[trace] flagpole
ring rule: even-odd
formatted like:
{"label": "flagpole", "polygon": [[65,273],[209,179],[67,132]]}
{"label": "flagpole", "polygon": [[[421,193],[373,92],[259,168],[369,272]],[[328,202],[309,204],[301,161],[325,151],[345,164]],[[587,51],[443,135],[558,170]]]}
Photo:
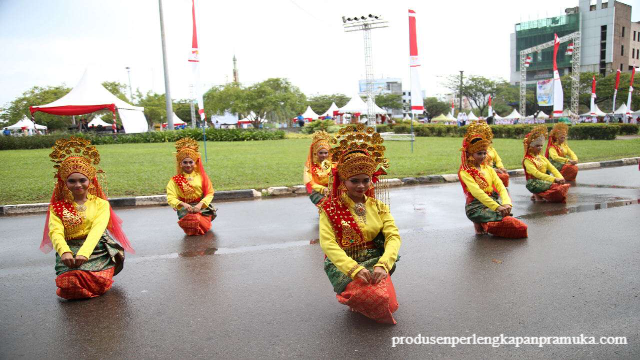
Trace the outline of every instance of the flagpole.
{"label": "flagpole", "polygon": [[159,4],[160,25],[161,29],[162,50],[163,58],[164,71],[165,89],[165,96],[166,104],[167,126],[168,130],[174,130],[172,103],[170,92],[169,76],[166,46],[164,24],[163,19],[163,15],[162,0],[158,0]]}

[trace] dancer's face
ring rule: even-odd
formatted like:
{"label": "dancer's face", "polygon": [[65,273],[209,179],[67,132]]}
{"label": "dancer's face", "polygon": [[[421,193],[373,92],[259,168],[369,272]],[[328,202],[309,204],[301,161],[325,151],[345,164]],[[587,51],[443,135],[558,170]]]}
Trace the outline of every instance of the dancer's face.
{"label": "dancer's face", "polygon": [[473,157],[476,163],[476,166],[480,166],[486,157],[487,153],[487,151],[486,150],[482,150],[472,154]]}
{"label": "dancer's face", "polygon": [[319,162],[321,163],[322,162],[328,157],[329,153],[327,149],[321,148],[317,153],[317,157]]}
{"label": "dancer's face", "polygon": [[371,178],[366,174],[362,174],[351,177],[343,182],[348,190],[348,195],[352,198],[356,199],[360,199],[370,187],[371,183]]}
{"label": "dancer's face", "polygon": [[543,146],[543,144],[539,143],[535,143],[537,144],[532,144],[530,147],[531,150],[534,155],[537,155],[541,153]]}
{"label": "dancer's face", "polygon": [[566,135],[560,135],[558,138],[558,142],[561,144],[565,142],[566,140]]}
{"label": "dancer's face", "polygon": [[67,188],[71,191],[74,197],[81,197],[86,195],[89,184],[89,179],[85,175],[78,173],[73,173],[66,179],[66,184]]}
{"label": "dancer's face", "polygon": [[188,157],[187,157],[183,159],[181,163],[181,167],[183,171],[184,172],[188,174],[192,173],[194,169],[195,164],[194,160]]}

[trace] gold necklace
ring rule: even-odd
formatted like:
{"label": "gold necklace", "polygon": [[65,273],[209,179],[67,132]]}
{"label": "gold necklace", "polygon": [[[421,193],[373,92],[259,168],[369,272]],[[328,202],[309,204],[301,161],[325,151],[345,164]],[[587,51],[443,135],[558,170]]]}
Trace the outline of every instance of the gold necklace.
{"label": "gold necklace", "polygon": [[364,203],[355,203],[355,205],[354,210],[356,214],[365,225],[366,223],[366,207]]}

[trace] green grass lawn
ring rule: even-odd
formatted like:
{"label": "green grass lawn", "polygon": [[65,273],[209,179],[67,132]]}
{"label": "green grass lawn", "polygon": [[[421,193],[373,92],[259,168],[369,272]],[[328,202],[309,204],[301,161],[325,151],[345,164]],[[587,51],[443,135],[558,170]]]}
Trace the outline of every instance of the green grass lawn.
{"label": "green grass lawn", "polygon": [[[308,152],[310,139],[287,139],[283,140],[243,142],[207,142],[208,162],[204,165],[216,190],[246,189],[251,188],[260,189],[272,186],[286,186],[302,184],[302,168]],[[112,197],[163,194],[169,178],[175,174],[175,149],[172,143],[150,144],[97,145],[102,161],[100,166],[106,173],[108,194]],[[50,149],[22,150],[0,151],[0,204],[47,202],[50,198],[54,181],[52,163],[49,158]],[[391,166],[390,177],[399,177],[454,173],[459,169],[461,138],[416,138],[412,155],[409,142],[385,142]],[[582,162],[608,160],[626,157],[640,156],[640,139],[607,141],[585,140],[570,141],[570,145]],[[508,139],[495,139],[494,146],[498,151],[508,169],[520,168],[523,151],[522,140]],[[204,151],[200,142],[203,156]]]}

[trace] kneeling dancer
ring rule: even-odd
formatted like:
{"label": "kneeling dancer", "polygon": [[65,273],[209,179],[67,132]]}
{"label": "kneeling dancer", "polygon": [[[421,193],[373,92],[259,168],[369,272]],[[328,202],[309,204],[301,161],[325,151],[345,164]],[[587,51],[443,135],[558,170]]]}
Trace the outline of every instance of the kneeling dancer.
{"label": "kneeling dancer", "polygon": [[578,164],[578,158],[574,152],[569,147],[567,143],[568,127],[565,123],[557,123],[553,128],[549,135],[549,138],[545,155],[553,166],[557,168],[566,181],[575,181],[578,171],[577,162]]}
{"label": "kneeling dancer", "polygon": [[468,218],[474,223],[476,234],[490,233],[496,236],[508,238],[527,238],[527,225],[511,216],[511,200],[502,180],[498,176],[496,172],[487,162],[487,151],[490,146],[490,142],[486,125],[478,124],[473,124],[468,127],[467,132],[463,140],[460,169],[458,173],[466,199],[465,211]]}
{"label": "kneeling dancer", "polygon": [[329,176],[331,172],[332,165],[330,159],[328,159],[329,153],[331,136],[327,133],[323,131],[319,131],[314,134],[307,159],[304,166],[303,181],[312,204],[317,205],[328,193],[328,186]]}
{"label": "kneeling dancer", "polygon": [[177,152],[176,156],[177,166],[177,175],[173,176],[167,185],[167,202],[173,209],[177,210],[178,224],[188,236],[203,235],[211,229],[211,222],[216,218],[216,211],[211,203],[215,194],[211,182],[204,169],[200,156],[198,143],[189,137],[177,141],[175,145]]}
{"label": "kneeling dancer", "polygon": [[110,289],[113,283],[113,277],[122,270],[124,261],[124,250],[133,253],[131,246],[121,227],[122,220],[114,213],[96,177],[97,173],[103,173],[94,167],[100,162],[100,156],[95,147],[90,145],[89,139],[73,138],[57,140],[50,155],[52,161],[56,163],[56,181],[45,225],[43,240],[39,248],[46,253],[55,247],[56,253],[56,275],[57,295],[65,299],[82,299],[100,296]]}
{"label": "kneeling dancer", "polygon": [[523,142],[525,155],[523,161],[523,165],[527,182],[526,187],[532,194],[532,200],[537,201],[562,202],[566,202],[566,197],[570,184],[565,184],[565,179],[555,167],[551,164],[547,158],[541,155],[547,133],[547,128],[543,125],[539,125],[526,135]]}
{"label": "kneeling dancer", "polygon": [[324,269],[333,287],[339,302],[346,305],[351,309],[379,322],[393,324],[397,323],[392,315],[398,308],[394,287],[390,277],[394,270],[401,241],[394,219],[390,213],[388,206],[375,196],[387,198],[383,186],[374,187],[380,176],[386,174],[384,169],[388,168],[388,161],[384,156],[383,138],[371,128],[360,124],[356,126],[351,125],[341,129],[334,143],[339,141],[339,145],[331,150],[332,161],[337,165],[332,174],[330,195],[320,203],[319,236],[321,246],[326,256]]}

